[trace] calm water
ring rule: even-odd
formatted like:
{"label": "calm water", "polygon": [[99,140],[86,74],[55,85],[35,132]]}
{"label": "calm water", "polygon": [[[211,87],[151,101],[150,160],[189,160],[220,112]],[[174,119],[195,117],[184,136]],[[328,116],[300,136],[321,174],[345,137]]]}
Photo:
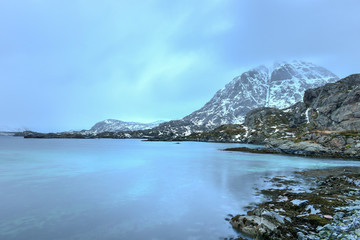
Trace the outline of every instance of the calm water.
{"label": "calm water", "polygon": [[244,213],[243,207],[256,200],[254,186],[261,186],[263,177],[278,174],[286,174],[295,169],[324,167],[342,165],[359,165],[358,162],[329,160],[309,159],[294,157],[218,151],[218,149],[237,146],[233,144],[224,144],[183,142],[179,144],[168,142],[143,142],[139,140],[113,140],[29,139],[10,137],[0,137],[0,240],[14,239],[18,240],[81,239],[89,240],[110,239],[215,239],[237,235],[224,219],[228,213]]}

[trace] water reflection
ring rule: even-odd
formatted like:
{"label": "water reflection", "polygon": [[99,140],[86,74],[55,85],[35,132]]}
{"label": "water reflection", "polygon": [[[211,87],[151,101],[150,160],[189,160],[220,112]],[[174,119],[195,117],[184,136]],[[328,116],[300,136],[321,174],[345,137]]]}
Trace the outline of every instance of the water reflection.
{"label": "water reflection", "polygon": [[237,213],[243,211],[243,207],[256,200],[254,186],[262,186],[264,177],[276,174],[285,175],[297,168],[309,168],[341,164],[356,165],[357,162],[330,161],[313,159],[294,158],[283,156],[250,154],[227,152],[217,150],[230,146],[225,144],[196,143],[186,142],[180,144],[153,142],[144,142],[137,140],[68,140],[55,139],[49,140],[0,137],[0,211],[2,215],[0,222],[0,239],[38,239],[216,239],[236,234],[224,219],[228,213]]}

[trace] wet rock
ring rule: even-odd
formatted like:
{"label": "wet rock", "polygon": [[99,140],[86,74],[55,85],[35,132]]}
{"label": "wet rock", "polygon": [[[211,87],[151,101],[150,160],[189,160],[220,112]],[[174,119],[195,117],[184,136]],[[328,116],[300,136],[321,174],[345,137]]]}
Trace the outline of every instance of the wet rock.
{"label": "wet rock", "polygon": [[298,239],[299,240],[305,240],[308,238],[306,238],[304,233],[300,232],[297,233]]}
{"label": "wet rock", "polygon": [[274,221],[270,221],[266,218],[253,215],[251,216],[238,215],[231,219],[231,223],[234,228],[236,228],[245,234],[251,237],[255,238],[259,236],[261,236],[272,233],[279,225],[280,224]]}
{"label": "wet rock", "polygon": [[334,215],[334,219],[337,220],[339,220],[343,218],[345,214],[342,212],[338,212]]}
{"label": "wet rock", "polygon": [[[255,239],[312,239],[316,240],[327,239],[357,239],[360,227],[360,200],[353,200],[360,196],[360,187],[356,184],[358,180],[360,185],[360,168],[334,168],[323,170],[312,170],[296,173],[303,183],[310,184],[306,191],[299,191],[293,192],[291,188],[284,187],[277,189],[272,188],[261,190],[267,200],[259,204],[245,215],[238,215],[231,219],[233,227]],[[275,185],[276,187],[277,183],[285,181],[282,177],[275,177],[267,181]]]}

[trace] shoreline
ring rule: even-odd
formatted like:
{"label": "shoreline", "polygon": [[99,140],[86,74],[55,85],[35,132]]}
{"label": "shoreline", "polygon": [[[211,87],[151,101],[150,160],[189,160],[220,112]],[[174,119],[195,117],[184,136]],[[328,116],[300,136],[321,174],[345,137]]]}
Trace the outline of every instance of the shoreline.
{"label": "shoreline", "polygon": [[344,153],[340,152],[336,152],[316,151],[310,151],[302,149],[296,148],[286,148],[288,149],[280,148],[276,148],[265,146],[266,147],[254,148],[242,147],[230,148],[221,149],[224,151],[245,152],[249,153],[264,154],[274,154],[281,155],[296,156],[314,158],[328,158],[339,159],[356,160],[360,160],[360,156],[358,155],[348,155]]}
{"label": "shoreline", "polygon": [[[344,144],[342,144],[335,146],[325,146],[314,141],[305,140],[300,142],[289,140],[281,140],[273,139],[269,142],[265,142],[261,144],[257,143],[238,141],[204,139],[170,138],[156,138],[147,136],[131,137],[115,137],[114,135],[106,136],[101,136],[74,134],[63,134],[49,133],[45,134],[39,133],[32,133],[27,135],[15,134],[14,137],[18,136],[26,138],[55,139],[139,139],[146,142],[198,142],[217,143],[248,144],[257,146],[262,145],[265,147],[256,147],[252,148],[246,147],[238,147],[221,149],[224,151],[234,151],[261,154],[279,154],[284,155],[317,158],[331,158],[355,160],[360,160],[360,151],[357,150],[360,144],[352,146]],[[351,139],[354,144],[359,140],[355,141]],[[356,136],[357,139],[360,138]]]}
{"label": "shoreline", "polygon": [[[270,188],[259,190],[260,194],[265,197],[265,200],[251,208],[245,215],[236,215],[229,220],[230,224],[244,236],[246,236],[250,239],[290,239],[314,240],[327,239],[360,239],[360,200],[356,200],[360,198],[360,167],[333,167],[331,168],[305,170],[298,172],[294,172],[295,179],[283,176],[277,176],[267,180],[273,184]],[[247,239],[238,236],[238,240]]]}

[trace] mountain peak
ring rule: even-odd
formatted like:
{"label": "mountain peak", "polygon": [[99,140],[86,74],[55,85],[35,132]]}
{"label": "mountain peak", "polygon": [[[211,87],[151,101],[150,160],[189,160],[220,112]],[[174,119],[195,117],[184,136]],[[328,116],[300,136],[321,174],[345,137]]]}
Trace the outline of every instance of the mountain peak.
{"label": "mountain peak", "polygon": [[336,75],[324,68],[309,62],[296,60],[287,62],[289,61],[276,62],[270,66],[261,65],[246,72],[236,77],[222,89],[217,92],[213,98],[200,109],[183,118],[183,120],[190,121],[195,125],[204,125],[211,128],[224,124],[233,123],[239,123],[243,122],[246,113],[253,109],[266,106],[270,107],[285,108],[299,101],[302,101],[302,96],[307,89],[321,86],[329,82],[334,82],[339,79]]}

